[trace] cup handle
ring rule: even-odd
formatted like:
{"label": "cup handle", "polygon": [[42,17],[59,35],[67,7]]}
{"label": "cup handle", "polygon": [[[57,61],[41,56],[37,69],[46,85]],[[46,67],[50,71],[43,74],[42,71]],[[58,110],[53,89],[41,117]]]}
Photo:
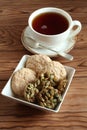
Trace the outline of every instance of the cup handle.
{"label": "cup handle", "polygon": [[70,37],[74,37],[75,36],[80,32],[82,27],[81,23],[77,20],[73,20],[75,21],[72,21],[72,25],[70,33]]}

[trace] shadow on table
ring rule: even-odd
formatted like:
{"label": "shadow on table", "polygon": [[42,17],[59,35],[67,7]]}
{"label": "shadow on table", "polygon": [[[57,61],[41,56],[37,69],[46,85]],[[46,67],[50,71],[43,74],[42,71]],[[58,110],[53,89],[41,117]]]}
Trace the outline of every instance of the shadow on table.
{"label": "shadow on table", "polygon": [[48,112],[34,108],[21,104],[16,104],[15,108],[17,113],[16,112],[16,116],[21,117],[28,117],[26,116],[30,117],[33,116],[31,117],[40,116],[47,115],[51,113],[52,112]]}

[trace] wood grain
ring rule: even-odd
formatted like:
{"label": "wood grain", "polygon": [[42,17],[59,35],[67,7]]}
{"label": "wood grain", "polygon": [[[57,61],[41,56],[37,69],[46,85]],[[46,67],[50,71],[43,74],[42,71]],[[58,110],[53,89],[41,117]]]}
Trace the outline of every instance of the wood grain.
{"label": "wood grain", "polygon": [[7,82],[7,81],[23,55],[27,54],[32,55],[32,53],[28,52],[23,46],[21,42],[21,34],[24,28],[27,26],[28,22],[28,18],[31,13],[35,10],[42,7],[47,7],[51,6],[61,8],[65,10],[72,16],[73,20],[77,20],[81,21],[82,25],[82,29],[78,36],[76,43],[74,47],[70,52],[70,54],[74,56],[74,60],[70,62],[65,59],[60,57],[55,57],[51,59],[58,61],[59,61],[65,65],[74,67],[76,70],[76,72],[73,79],[67,94],[62,105],[60,110],[59,113],[50,113],[37,110],[23,105],[9,99],[1,95],[0,96],[0,130],[54,130],[87,130],[87,0],[64,0],[60,1],[56,0],[24,0],[19,1],[17,0],[13,1],[9,0],[0,0],[0,93]]}

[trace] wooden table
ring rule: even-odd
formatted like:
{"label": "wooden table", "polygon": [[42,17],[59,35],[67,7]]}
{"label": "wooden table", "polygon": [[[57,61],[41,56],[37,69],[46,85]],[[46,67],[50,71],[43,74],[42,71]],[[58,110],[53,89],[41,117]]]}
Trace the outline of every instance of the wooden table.
{"label": "wooden table", "polygon": [[27,21],[30,14],[35,10],[42,7],[46,7],[50,6],[62,8],[71,14],[72,18],[81,21],[82,25],[82,29],[79,35],[76,43],[74,49],[70,50],[70,54],[74,56],[74,60],[72,61],[71,62],[63,58],[59,57],[51,58],[58,61],[59,61],[65,65],[74,67],[76,70],[76,72],[67,94],[59,112],[57,113],[53,113],[43,112],[20,104],[8,99],[0,94],[0,130],[43,130],[41,129],[50,130],[87,130],[87,0],[60,0],[62,1],[54,0],[20,0],[22,1],[14,0],[16,1],[8,0],[0,0],[0,93],[13,71],[17,65],[21,57],[26,54],[32,55],[31,53],[24,48],[21,42],[21,34],[23,30],[27,25]]}

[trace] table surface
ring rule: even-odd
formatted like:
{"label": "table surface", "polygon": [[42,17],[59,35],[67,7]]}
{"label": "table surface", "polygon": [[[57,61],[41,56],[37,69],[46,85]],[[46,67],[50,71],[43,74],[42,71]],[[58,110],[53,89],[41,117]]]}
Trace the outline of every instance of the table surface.
{"label": "table surface", "polygon": [[13,1],[9,0],[0,0],[0,93],[3,88],[8,80],[13,71],[17,65],[22,56],[26,54],[32,55],[32,53],[31,53],[24,48],[21,42],[21,34],[23,30],[27,25],[28,18],[31,13],[35,10],[39,8],[51,6],[52,7],[56,7],[61,8],[65,10],[72,16],[73,20],[77,20],[81,21],[82,25],[82,29],[78,36],[76,43],[74,47],[70,52],[70,54],[74,56],[74,60],[73,61],[69,61],[65,59],[60,57],[56,57],[52,58],[52,59],[60,62],[65,65],[73,67],[76,69],[76,72],[73,79],[67,94],[61,107],[60,111],[57,113],[50,113],[37,110],[8,99],[0,94],[0,130],[33,130],[43,130],[41,129],[50,130],[83,130],[87,130],[87,0],[64,0],[60,1],[56,0],[23,0],[19,1],[17,0]]}

